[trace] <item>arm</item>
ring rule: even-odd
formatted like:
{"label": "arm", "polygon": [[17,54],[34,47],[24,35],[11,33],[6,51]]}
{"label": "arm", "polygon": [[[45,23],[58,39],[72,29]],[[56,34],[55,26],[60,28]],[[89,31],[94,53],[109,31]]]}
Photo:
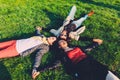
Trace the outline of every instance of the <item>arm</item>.
{"label": "arm", "polygon": [[93,41],[93,38],[85,37],[79,37],[78,41]]}
{"label": "arm", "polygon": [[52,70],[57,68],[60,67],[60,62],[57,62],[51,66],[48,66],[43,68],[39,70],[37,69],[33,69],[34,74],[33,72],[32,74],[32,78],[35,79],[40,73],[41,72],[47,71],[48,70]]}
{"label": "arm", "polygon": [[93,39],[92,42],[93,43],[89,45],[82,49],[86,52],[88,52],[97,47],[103,43],[103,40],[99,39]]}
{"label": "arm", "polygon": [[45,36],[40,33],[40,32],[42,29],[42,27],[38,26],[36,26],[35,34],[36,36],[40,36],[42,37]]}
{"label": "arm", "polygon": [[48,52],[49,48],[49,46],[45,44],[41,44],[41,46],[40,44],[37,50],[37,53],[35,58],[35,62],[33,68],[38,68],[41,62],[42,56],[46,53]]}
{"label": "arm", "polygon": [[57,68],[61,66],[61,62],[59,61],[57,61],[53,64],[48,66],[43,68],[44,69],[42,69],[38,71],[42,72],[49,70],[52,70]]}
{"label": "arm", "polygon": [[36,55],[35,60],[32,71],[32,78],[35,79],[39,74],[39,72],[37,70],[40,65],[42,57],[45,53],[47,53],[49,49],[48,45],[44,44],[40,44],[42,45],[39,45],[38,49],[36,50],[38,50]]}

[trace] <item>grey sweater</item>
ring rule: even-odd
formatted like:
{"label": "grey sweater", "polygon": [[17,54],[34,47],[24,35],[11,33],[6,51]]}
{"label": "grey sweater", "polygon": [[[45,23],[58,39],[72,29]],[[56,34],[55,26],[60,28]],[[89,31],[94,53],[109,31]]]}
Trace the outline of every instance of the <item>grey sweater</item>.
{"label": "grey sweater", "polygon": [[25,51],[19,54],[23,57],[26,56],[34,52],[34,51],[38,52],[36,54],[34,63],[33,68],[36,68],[40,66],[41,60],[43,55],[49,51],[49,45],[47,44],[43,44],[45,43],[38,45],[32,48]]}

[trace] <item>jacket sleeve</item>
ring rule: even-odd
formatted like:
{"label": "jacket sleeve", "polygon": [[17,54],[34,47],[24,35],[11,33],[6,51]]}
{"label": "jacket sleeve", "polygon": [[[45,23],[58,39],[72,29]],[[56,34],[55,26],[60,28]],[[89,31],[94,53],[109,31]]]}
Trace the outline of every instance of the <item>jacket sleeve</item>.
{"label": "jacket sleeve", "polygon": [[39,36],[44,37],[43,33],[42,35],[41,32],[39,30],[35,30],[35,36]]}
{"label": "jacket sleeve", "polygon": [[36,68],[40,66],[41,60],[43,55],[48,52],[49,48],[50,47],[46,44],[42,44],[38,47],[37,52],[35,57],[35,61],[33,67],[34,68]]}
{"label": "jacket sleeve", "polygon": [[61,62],[60,61],[56,61],[55,63],[51,65],[47,65],[47,66],[39,70],[41,72],[43,72],[47,70],[52,70],[60,67],[61,66]]}
{"label": "jacket sleeve", "polygon": [[82,48],[84,52],[89,52],[93,49],[99,46],[100,45],[96,42],[91,42],[93,43],[89,45]]}
{"label": "jacket sleeve", "polygon": [[52,61],[46,65],[44,66],[40,69],[38,70],[41,72],[43,72],[47,70],[52,70],[60,67],[61,66],[61,62],[62,54],[59,52],[62,52],[58,50],[57,45],[53,45],[55,46],[50,47],[50,49],[52,52],[53,54],[54,52],[52,59]]}
{"label": "jacket sleeve", "polygon": [[77,40],[82,41],[93,41],[93,38],[85,37],[81,37],[83,36],[79,37],[79,39]]}

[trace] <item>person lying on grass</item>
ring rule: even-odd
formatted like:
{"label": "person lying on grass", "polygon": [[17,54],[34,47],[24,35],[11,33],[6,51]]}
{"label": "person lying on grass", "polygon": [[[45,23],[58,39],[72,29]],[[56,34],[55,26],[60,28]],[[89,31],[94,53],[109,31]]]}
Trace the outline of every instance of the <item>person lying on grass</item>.
{"label": "person lying on grass", "polygon": [[91,12],[87,14],[83,17],[78,20],[74,20],[74,16],[76,11],[76,6],[73,6],[69,14],[63,24],[63,26],[61,26],[58,30],[52,29],[49,31],[52,33],[56,36],[58,37],[57,40],[62,39],[69,41],[68,42],[72,40],[73,39],[74,40],[78,40],[76,41],[81,40],[87,40],[87,37],[80,37],[80,34],[84,32],[85,28],[85,26],[83,26],[81,27],[82,22],[86,20],[88,16],[90,16],[94,14],[94,13],[92,10]]}
{"label": "person lying on grass", "polygon": [[37,67],[39,67],[41,60],[42,56],[47,52],[48,52],[49,48],[49,46],[53,44],[54,41],[56,41],[56,37],[48,37],[48,38],[41,34],[40,35],[40,30],[43,28],[39,27],[36,27],[36,35],[38,36],[34,36],[29,38],[17,40],[12,40],[4,42],[0,42],[0,59],[4,58],[8,58],[18,56],[24,57],[35,51],[37,51],[34,64],[33,67],[32,74],[32,78],[33,78],[39,73],[36,71]]}
{"label": "person lying on grass", "polygon": [[[94,14],[94,11],[92,11],[84,16],[85,17],[82,17],[79,19],[78,20],[74,19],[74,17],[76,10],[76,6],[73,6],[69,14],[63,23],[63,24],[58,30],[52,29],[49,31],[52,33],[56,36],[58,37],[61,36],[61,32],[66,31],[68,35],[69,37],[70,35],[69,34],[71,31],[72,33],[71,34],[75,35],[75,38],[77,41],[78,37],[77,35],[82,34],[80,33],[84,32],[85,28],[85,26],[82,26],[81,28],[81,24],[90,16]],[[72,32],[73,31],[76,29],[78,29],[79,27],[79,30],[75,32]]]}
{"label": "person lying on grass", "polygon": [[[58,51],[61,53],[55,53],[57,54],[56,57],[57,57],[56,59],[60,60],[64,67],[66,72],[71,75],[76,79],[81,80],[120,80],[117,76],[115,76],[112,72],[108,70],[108,67],[95,60],[92,56],[88,55],[87,52],[92,50],[93,49],[97,47],[103,43],[103,40],[99,39],[93,39],[92,42],[93,43],[88,46],[84,47],[75,46],[73,47],[69,47],[69,43],[68,45],[67,41],[63,40],[59,40],[58,44],[60,49],[62,50]],[[57,63],[54,63],[56,64],[50,67],[45,68],[42,70],[41,71],[47,70],[49,69],[53,69],[58,67],[59,62],[56,60]]]}

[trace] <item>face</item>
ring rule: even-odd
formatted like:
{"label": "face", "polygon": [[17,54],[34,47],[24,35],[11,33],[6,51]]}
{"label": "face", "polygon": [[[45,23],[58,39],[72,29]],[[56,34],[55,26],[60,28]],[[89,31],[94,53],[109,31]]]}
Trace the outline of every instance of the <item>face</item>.
{"label": "face", "polygon": [[54,44],[52,43],[56,41],[56,37],[48,37],[47,40],[50,45]]}
{"label": "face", "polygon": [[64,48],[68,47],[67,41],[63,40],[60,40],[58,43],[60,48],[64,49]]}
{"label": "face", "polygon": [[61,39],[65,39],[66,41],[67,37],[67,31],[65,30],[61,32],[60,37]]}

